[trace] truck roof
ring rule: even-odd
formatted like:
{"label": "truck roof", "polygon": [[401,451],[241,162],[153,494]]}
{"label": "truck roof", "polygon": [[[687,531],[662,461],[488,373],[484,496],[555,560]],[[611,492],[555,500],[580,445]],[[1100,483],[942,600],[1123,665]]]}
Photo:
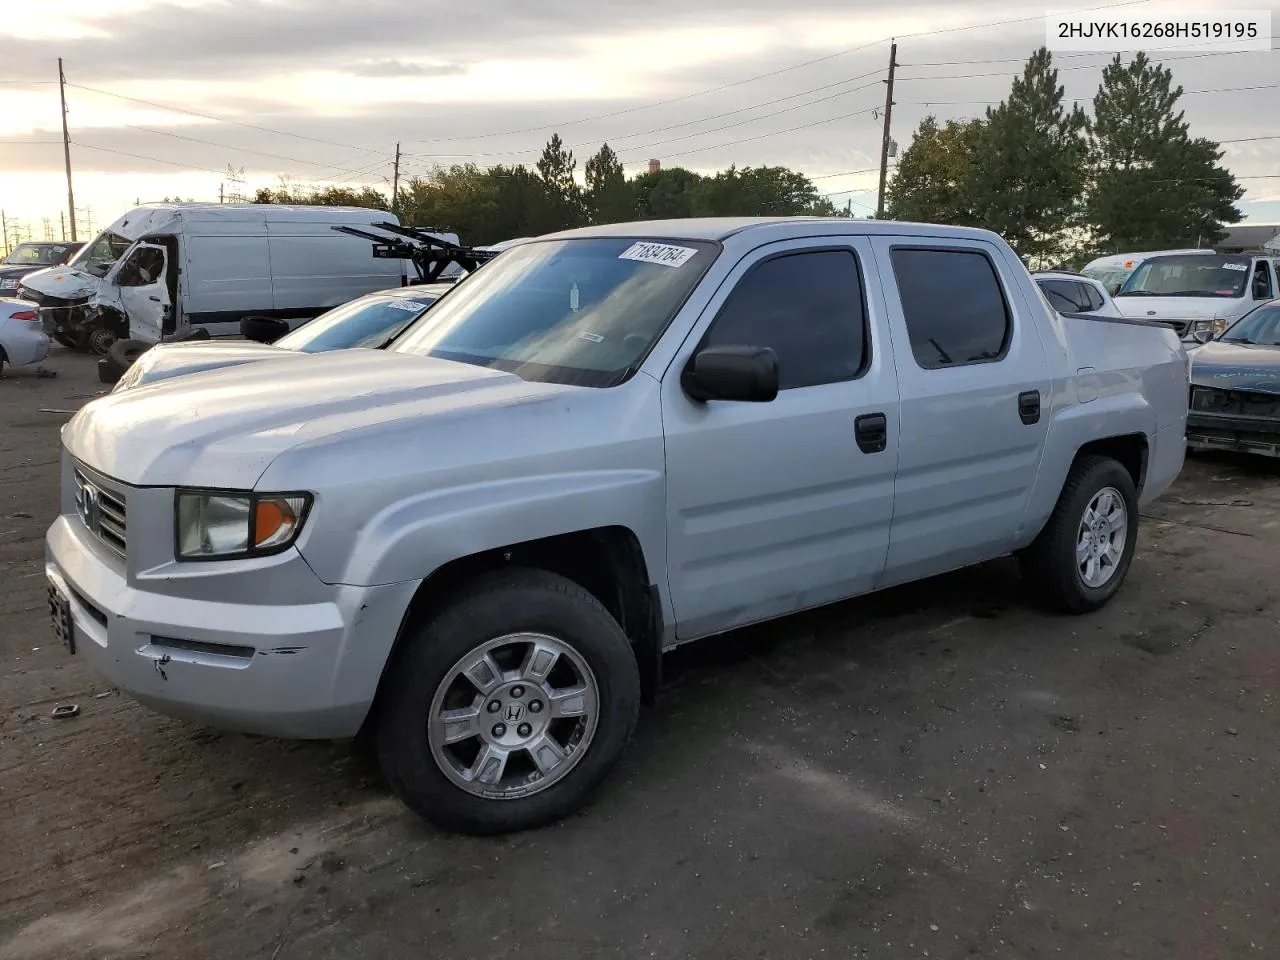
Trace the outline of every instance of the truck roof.
{"label": "truck roof", "polygon": [[539,239],[593,237],[662,237],[674,239],[721,241],[737,234],[749,232],[766,234],[771,240],[833,233],[867,235],[923,234],[941,238],[999,240],[996,234],[982,229],[907,222],[797,216],[793,217],[716,217],[637,221],[592,226],[551,233]]}

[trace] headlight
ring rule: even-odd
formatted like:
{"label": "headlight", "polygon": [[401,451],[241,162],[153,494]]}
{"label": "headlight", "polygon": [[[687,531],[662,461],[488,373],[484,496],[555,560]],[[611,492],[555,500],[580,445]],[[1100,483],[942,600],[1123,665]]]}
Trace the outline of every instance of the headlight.
{"label": "headlight", "polygon": [[1211,329],[1215,337],[1221,334],[1225,329],[1227,324],[1225,318],[1214,318],[1211,323]]}
{"label": "headlight", "polygon": [[175,552],[179,560],[225,559],[269,555],[287,549],[296,539],[304,523],[312,495],[305,493],[276,494],[254,493],[249,494],[178,490],[176,503]]}

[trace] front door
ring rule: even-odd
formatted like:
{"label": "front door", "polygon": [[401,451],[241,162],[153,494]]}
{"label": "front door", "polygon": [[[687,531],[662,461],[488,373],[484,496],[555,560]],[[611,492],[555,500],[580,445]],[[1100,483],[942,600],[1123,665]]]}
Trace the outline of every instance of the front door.
{"label": "front door", "polygon": [[168,256],[164,247],[140,242],[130,252],[117,271],[115,282],[120,292],[120,300],[129,322],[129,337],[147,342],[159,342],[162,337],[167,308],[170,304],[166,275]]}
{"label": "front door", "polygon": [[885,579],[886,585],[914,580],[1009,552],[1023,534],[1029,497],[1038,471],[1052,408],[1052,380],[1044,347],[1030,311],[1045,309],[1041,300],[1025,300],[1021,290],[1004,283],[999,272],[1025,269],[994,245],[980,240],[951,240],[884,237],[872,241],[887,305],[901,398],[901,436],[894,513]]}
{"label": "front door", "polygon": [[[898,400],[881,299],[869,293],[865,278],[874,269],[865,240],[853,238],[824,238],[765,245],[742,258],[714,298],[664,377],[662,390],[667,479],[668,574],[679,639],[692,639],[872,590],[883,572],[893,507],[898,440]],[[779,358],[781,389],[772,402],[692,401],[680,387],[680,374],[697,347],[730,344],[773,348]]]}

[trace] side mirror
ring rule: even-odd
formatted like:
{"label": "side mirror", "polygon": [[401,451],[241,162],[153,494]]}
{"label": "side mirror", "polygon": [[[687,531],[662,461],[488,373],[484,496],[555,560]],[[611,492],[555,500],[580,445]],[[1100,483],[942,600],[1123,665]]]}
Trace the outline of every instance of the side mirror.
{"label": "side mirror", "polygon": [[289,332],[289,325],[287,321],[278,318],[259,316],[248,316],[241,319],[241,333],[246,339],[257,342],[269,344],[282,337]]}
{"label": "side mirror", "polygon": [[776,353],[771,348],[763,347],[727,345],[706,348],[695,354],[686,366],[681,376],[682,389],[695,401],[724,400],[748,402],[770,402],[776,398],[779,388],[779,371]]}
{"label": "side mirror", "polygon": [[1207,343],[1214,339],[1214,333],[1210,330],[1202,330],[1204,329],[1193,332],[1192,338],[1193,340],[1202,345]]}

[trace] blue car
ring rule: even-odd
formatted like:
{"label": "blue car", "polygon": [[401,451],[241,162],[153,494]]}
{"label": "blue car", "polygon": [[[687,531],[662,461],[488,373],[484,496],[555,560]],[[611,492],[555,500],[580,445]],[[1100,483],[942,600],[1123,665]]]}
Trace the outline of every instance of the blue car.
{"label": "blue car", "polygon": [[1203,330],[1194,336],[1201,345],[1192,351],[1190,408],[1187,423],[1188,446],[1193,449],[1240,451],[1274,457],[1280,456],[1280,298],[1264,303],[1250,311],[1215,338]]}

